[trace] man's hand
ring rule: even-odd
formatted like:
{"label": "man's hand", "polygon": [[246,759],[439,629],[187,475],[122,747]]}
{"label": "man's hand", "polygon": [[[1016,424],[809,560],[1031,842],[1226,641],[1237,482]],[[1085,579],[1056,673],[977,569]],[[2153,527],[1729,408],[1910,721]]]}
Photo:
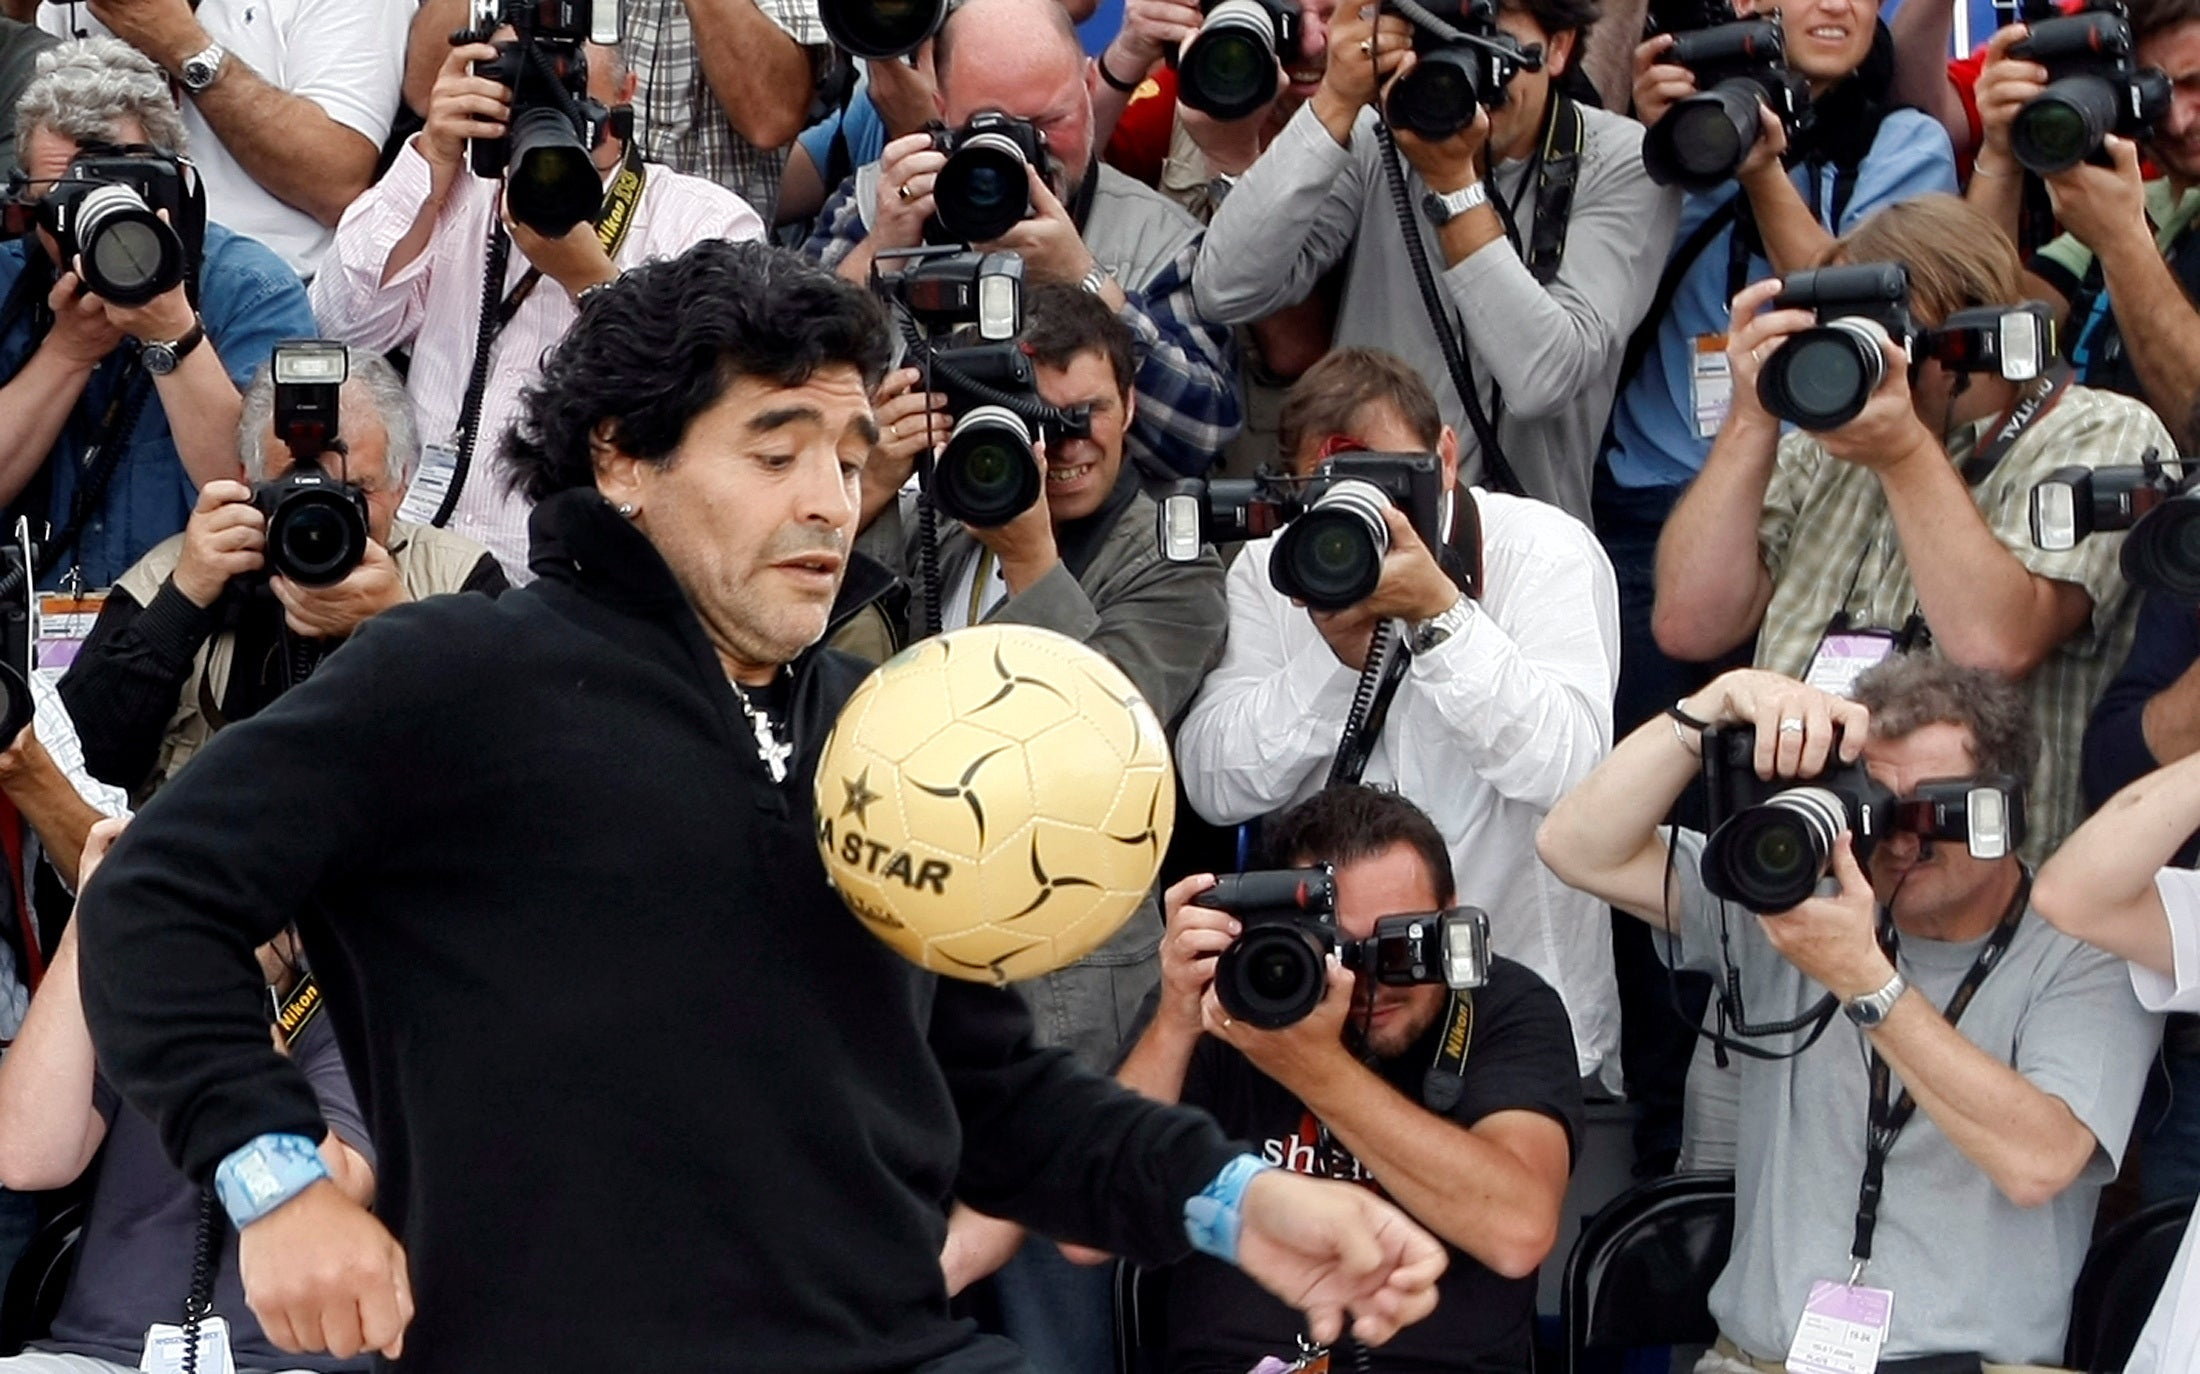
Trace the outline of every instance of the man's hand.
{"label": "man's hand", "polygon": [[1989,38],[1975,91],[1982,135],[1976,166],[1992,175],[2014,174],[2016,170],[2009,132],[2018,109],[2043,91],[2050,75],[2045,67],[2028,59],[2008,57],[2008,48],[2029,36],[2029,26],[2020,23],[2003,27]]}
{"label": "man's hand", "polygon": [[414,1313],[405,1254],[383,1224],[324,1179],[240,1230],[239,1267],[248,1305],[276,1346],[292,1352],[325,1351],[342,1359],[373,1349],[395,1360],[403,1354],[403,1333]]}
{"label": "man's hand", "polygon": [[918,130],[936,116],[937,98],[933,41],[927,39],[909,59],[873,59],[866,62],[869,95],[889,135],[898,137]]}
{"label": "man's hand", "polygon": [[[1250,168],[1264,149],[1264,135],[1273,105],[1234,120],[1220,120],[1178,102],[1176,115],[1186,134],[1205,158],[1211,173],[1236,176]],[[1278,63],[1279,90],[1288,82]]]}
{"label": "man's hand", "polygon": [[1164,892],[1165,933],[1161,948],[1161,994],[1156,1014],[1188,1027],[1198,1027],[1203,1020],[1202,998],[1213,982],[1216,957],[1236,939],[1242,928],[1237,919],[1226,912],[1194,903],[1192,899],[1216,885],[1212,874],[1194,874],[1178,881]]}
{"label": "man's hand", "polygon": [[1784,343],[1788,336],[1816,325],[1815,311],[1791,308],[1761,313],[1783,287],[1783,282],[1774,277],[1745,287],[1733,298],[1727,341],[1731,394],[1727,423],[1741,421],[1776,428],[1777,423],[1760,403],[1758,385],[1764,359]]}
{"label": "man's hand", "polygon": [[1033,446],[1032,459],[1038,469],[1040,489],[1035,501],[1004,524],[990,527],[966,526],[974,538],[991,552],[999,562],[1011,595],[1018,594],[1041,578],[1059,562],[1058,547],[1054,537],[1050,507],[1045,494],[1047,466],[1043,443]]}
{"label": "man's hand", "polygon": [[619,274],[601,240],[593,221],[579,221],[564,236],[553,238],[537,232],[510,214],[508,192],[500,201],[501,212],[513,242],[530,263],[575,298],[590,287],[615,280]]}
{"label": "man's hand", "polygon": [[364,621],[410,599],[391,555],[381,544],[369,539],[363,561],[342,580],[324,587],[306,587],[279,575],[271,580],[272,589],[286,611],[285,620],[292,632],[308,637],[333,639],[348,636]]}
{"label": "man's hand", "polygon": [[1787,135],[1785,125],[1769,106],[1760,102],[1758,109],[1760,128],[1759,136],[1736,171],[1736,179],[1747,187],[1754,178],[1765,176],[1784,182],[1788,173],[1782,160],[1787,149]]}
{"label": "man's hand", "polygon": [[1237,1050],[1259,1070],[1303,1099],[1310,1096],[1309,1086],[1340,1069],[1349,1069],[1355,1062],[1343,1043],[1343,1032],[1352,1006],[1356,978],[1332,956],[1326,962],[1327,981],[1322,999],[1308,1015],[1287,1026],[1269,1031],[1231,1018],[1211,985],[1200,1000],[1203,1030]]}
{"label": "man's hand", "polygon": [[1674,104],[1697,91],[1694,73],[1687,66],[1659,60],[1677,41],[1674,34],[1660,34],[1645,40],[1635,48],[1633,58],[1634,81],[1633,90],[1635,115],[1646,127],[1656,125]]}
{"label": "man's hand", "polygon": [[[91,827],[81,854],[78,870],[78,890],[88,883],[130,821],[131,816],[104,817]],[[77,929],[73,920],[65,931],[65,935]]]}
{"label": "man's hand", "polygon": [[[1682,702],[1682,709],[1695,718],[1715,725],[1747,724],[1755,727],[1755,769],[1761,778],[1812,776],[1821,771],[1832,756],[1849,763],[1860,756],[1871,725],[1868,711],[1864,706],[1779,674],[1753,669],[1737,669],[1724,674]],[[1802,728],[1784,728],[1788,722],[1797,722]]]}
{"label": "man's hand", "polygon": [[1847,423],[1817,436],[1828,452],[1836,458],[1882,475],[1904,461],[1947,461],[1938,436],[1929,431],[1917,413],[1909,383],[1907,354],[1890,340],[1880,340],[1886,373],[1859,415]]}
{"label": "man's hand", "polygon": [[[181,281],[166,292],[141,306],[123,306],[89,294],[84,299],[99,301],[111,326],[119,333],[144,342],[176,342],[189,333],[198,319]],[[161,217],[165,222],[167,212],[161,211]]]}
{"label": "man's hand", "polygon": [[1383,514],[1391,536],[1377,588],[1360,603],[1335,611],[1308,610],[1311,620],[1341,662],[1357,671],[1363,671],[1375,626],[1385,619],[1400,618],[1413,622],[1431,619],[1449,609],[1463,595],[1421,539],[1404,512],[1387,504]]}
{"label": "man's hand", "polygon": [[231,579],[263,568],[267,518],[251,502],[251,490],[239,481],[217,480],[203,487],[187,524],[181,556],[170,578],[180,593],[201,609],[212,606]]}
{"label": "man's hand", "polygon": [[1854,856],[1851,835],[1845,831],[1837,838],[1831,869],[1840,886],[1836,896],[1811,898],[1785,913],[1758,918],[1771,944],[1791,965],[1845,1001],[1880,990],[1896,971],[1877,941],[1876,895]]}
{"label": "man's hand", "polygon": [[1035,167],[1026,166],[1032,213],[992,243],[980,246],[990,251],[1011,251],[1022,256],[1031,280],[1072,285],[1079,283],[1095,265],[1095,259],[1086,246],[1070,214]]}
{"label": "man's hand", "polygon": [[[1490,134],[1489,109],[1476,102],[1473,122],[1448,138],[1433,141],[1404,128],[1395,129],[1393,135],[1400,153],[1420,174],[1431,190],[1442,195],[1461,190],[1481,179],[1481,159]],[[1408,51],[1384,87],[1385,98],[1416,67],[1417,55]]]}
{"label": "man's hand", "polygon": [[111,354],[122,342],[123,332],[111,322],[105,301],[85,291],[80,278],[73,271],[62,273],[46,299],[55,321],[41,347],[50,349],[78,368],[89,370]]}
{"label": "man's hand", "polygon": [[1327,63],[1321,84],[1312,100],[1318,117],[1339,143],[1349,147],[1349,135],[1359,109],[1375,101],[1382,84],[1411,54],[1413,30],[1409,21],[1395,14],[1377,15],[1375,6],[1356,0],[1345,0],[1332,18]]}
{"label": "man's hand", "polygon": [[2103,144],[2112,164],[2106,168],[2084,161],[2061,173],[2044,179],[2054,213],[2065,229],[2098,253],[2121,241],[2134,246],[2142,244],[2151,249],[2153,237],[2146,214],[2144,184],[2136,145],[2121,136],[2110,135]]}
{"label": "man's hand", "polygon": [[210,40],[205,30],[197,23],[189,0],[89,0],[90,13],[115,34],[173,74],[185,59],[204,49]]}
{"label": "man's hand", "polygon": [[454,47],[443,61],[433,86],[424,125],[416,147],[430,166],[434,187],[444,191],[463,167],[469,139],[500,139],[507,131],[512,92],[501,83],[475,74],[474,63],[495,60],[498,50],[489,43],[473,43]]}
{"label": "man's hand", "polygon": [[868,455],[862,474],[864,527],[891,502],[908,481],[919,455],[945,441],[953,426],[945,394],[920,391],[921,370],[906,366],[886,375],[872,396],[873,410],[880,437]]}
{"label": "man's hand", "polygon": [[1435,1309],[1437,1282],[1449,1262],[1442,1245],[1395,1206],[1357,1185],[1302,1176],[1278,1168],[1257,1173],[1245,1187],[1238,1255],[1240,1269],[1307,1316],[1309,1332],[1315,1341],[1330,1345],[1341,1338],[1349,1314],[1352,1336],[1368,1346],[1378,1345]]}
{"label": "man's hand", "polygon": [[934,212],[933,189],[938,173],[945,165],[947,156],[934,148],[930,133],[918,132],[891,140],[882,151],[874,212],[867,241],[877,249],[911,248],[921,245],[924,225]]}
{"label": "man's hand", "polygon": [[1141,81],[1163,58],[1176,53],[1200,29],[1204,17],[1200,6],[1190,0],[1126,0],[1122,26],[1099,58],[1117,79],[1130,82]]}

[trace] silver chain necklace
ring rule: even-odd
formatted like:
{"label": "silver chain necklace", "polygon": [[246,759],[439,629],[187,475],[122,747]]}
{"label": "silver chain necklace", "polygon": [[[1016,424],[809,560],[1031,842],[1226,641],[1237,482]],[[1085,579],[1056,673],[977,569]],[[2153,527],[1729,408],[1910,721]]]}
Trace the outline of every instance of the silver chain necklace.
{"label": "silver chain necklace", "polygon": [[775,783],[783,782],[788,774],[793,748],[791,739],[782,739],[769,713],[752,702],[746,689],[739,682],[731,682],[738,701],[754,732],[759,755]]}

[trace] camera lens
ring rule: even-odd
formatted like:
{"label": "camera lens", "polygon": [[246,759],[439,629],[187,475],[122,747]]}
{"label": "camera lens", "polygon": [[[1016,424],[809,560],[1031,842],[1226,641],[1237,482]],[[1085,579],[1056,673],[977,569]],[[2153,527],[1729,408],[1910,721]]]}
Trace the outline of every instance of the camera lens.
{"label": "camera lens", "polygon": [[2146,514],[2133,526],[2123,545],[2119,561],[2125,578],[2134,585],[2184,601],[2200,600],[2200,498],[2188,493],[2171,499]]}
{"label": "camera lens", "polygon": [[1025,217],[1030,209],[1027,164],[1022,149],[1006,135],[988,132],[975,135],[954,152],[937,176],[934,189],[935,209],[941,224],[953,238],[973,244],[999,239]]}
{"label": "camera lens", "polygon": [[913,52],[937,31],[946,14],[945,0],[820,0],[819,13],[823,26],[836,45],[854,56],[874,60],[897,59]]}
{"label": "camera lens", "polygon": [[572,119],[552,106],[535,106],[523,109],[512,119],[510,160],[506,186],[512,217],[536,232],[557,239],[596,214],[603,197],[602,180]]}
{"label": "camera lens", "polygon": [[1385,116],[1393,127],[1405,129],[1425,138],[1449,138],[1472,124],[1482,96],[1480,67],[1475,53],[1460,47],[1440,47],[1420,54],[1412,70],[1392,87],[1385,103]]}
{"label": "camera lens", "polygon": [[1004,525],[1040,499],[1043,483],[1036,459],[1032,429],[1020,416],[1002,406],[978,406],[958,419],[935,464],[936,496],[940,510],[974,528],[992,528]]}
{"label": "camera lens", "polygon": [[2079,75],[2054,82],[2020,108],[2010,127],[2012,153],[2022,167],[2045,176],[2066,170],[2096,152],[2118,123],[2118,93],[2112,84],[2099,76]]}
{"label": "camera lens", "polygon": [[1224,0],[1210,14],[1179,60],[1178,97],[1188,107],[1225,121],[1239,119],[1269,105],[1277,91],[1276,51],[1278,34],[1270,12],[1256,0]]}
{"label": "camera lens", "polygon": [[1765,361],[1759,377],[1759,398],[1769,412],[1808,431],[1821,432],[1839,427],[1858,416],[1886,375],[1886,361],[1881,345],[1888,335],[1874,322],[1861,317],[1843,317],[1793,335]]}
{"label": "camera lens", "polygon": [[269,563],[273,570],[292,581],[305,585],[327,585],[341,580],[363,560],[368,535],[357,505],[342,491],[328,486],[289,491],[279,502],[268,526]]}
{"label": "camera lens", "polygon": [[77,249],[83,260],[86,285],[101,298],[126,306],[143,305],[171,289],[184,278],[184,248],[172,229],[158,218],[134,188],[117,184],[96,187],[78,202],[74,228]]}
{"label": "camera lens", "polygon": [[1847,805],[1840,794],[1822,787],[1794,787],[1780,793],[1764,804],[1737,813],[1711,834],[1703,853],[1702,878],[1711,893],[1765,915],[1788,910],[1810,897],[1827,871],[1838,834],[1848,827]]}
{"label": "camera lens", "polygon": [[1316,610],[1338,610],[1355,604],[1372,594],[1380,579],[1382,561],[1389,548],[1389,531],[1384,516],[1390,498],[1369,482],[1347,479],[1333,484],[1279,536],[1270,561],[1271,583],[1280,591]]}
{"label": "camera lens", "polygon": [[1657,185],[1678,185],[1690,190],[1709,190],[1732,178],[1761,133],[1759,89],[1753,82],[1729,81],[1676,102],[1645,136],[1643,156],[1646,171]]}
{"label": "camera lens", "polygon": [[1295,920],[1252,925],[1217,958],[1215,986],[1219,1002],[1231,1016],[1267,1030],[1292,1025],[1310,1013],[1320,1002],[1326,987],[1325,948],[1319,939]]}

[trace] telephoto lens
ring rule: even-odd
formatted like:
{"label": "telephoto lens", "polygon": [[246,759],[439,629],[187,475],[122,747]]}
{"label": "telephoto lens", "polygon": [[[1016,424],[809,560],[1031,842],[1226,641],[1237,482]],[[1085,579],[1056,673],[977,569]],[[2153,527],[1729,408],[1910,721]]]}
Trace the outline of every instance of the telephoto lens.
{"label": "telephoto lens", "polygon": [[1798,787],[1782,792],[1764,804],[1739,813],[1715,830],[1705,846],[1702,863],[1704,884],[1713,894],[1739,903],[1755,913],[1768,914],[1788,910],[1810,897],[1830,867],[1835,841],[1847,824],[1846,806],[1839,795],[1825,788]]}
{"label": "telephoto lens", "polygon": [[948,7],[946,0],[819,0],[818,15],[828,35],[838,47],[853,56],[875,61],[897,59],[916,51],[943,23]]}
{"label": "telephoto lens", "polygon": [[513,218],[544,237],[562,238],[577,225],[594,217],[603,198],[603,183],[580,132],[566,113],[552,106],[537,105],[520,110],[513,119],[510,131],[511,152],[507,177],[507,198]]}
{"label": "telephoto lens", "polygon": [[2083,75],[2054,82],[2020,108],[2010,126],[2011,151],[2021,166],[2040,175],[2053,175],[2071,168],[2099,149],[2118,122],[2117,91],[2099,76]]}
{"label": "telephoto lens", "polygon": [[1297,49],[1299,12],[1294,1],[1272,5],[1264,0],[1210,0],[1211,8],[1178,62],[1178,99],[1188,107],[1220,120],[1237,120],[1268,106],[1278,92],[1278,55]]}
{"label": "telephoto lens", "polygon": [[1377,485],[1355,479],[1334,481],[1278,538],[1270,557],[1270,581],[1279,591],[1316,610],[1334,611],[1359,603],[1372,593],[1378,584],[1391,541],[1384,513],[1392,501]]}
{"label": "telephoto lens", "polygon": [[2183,602],[2200,601],[2200,497],[2187,492],[2168,499],[2143,516],[2129,531],[2120,553],[2120,564],[2124,577],[2135,586],[2162,593]]}
{"label": "telephoto lens", "polygon": [[983,529],[1004,526],[1041,498],[1044,485],[1034,447],[1036,436],[1022,416],[1002,405],[979,405],[958,418],[934,465],[934,494],[940,511],[971,527]]}
{"label": "telephoto lens", "polygon": [[1810,432],[1834,430],[1859,415],[1887,374],[1883,345],[1891,336],[1873,320],[1846,316],[1790,336],[1782,347],[1767,358],[1759,374],[1760,398],[1769,412]]}
{"label": "telephoto lens", "polygon": [[66,231],[57,235],[66,249],[71,241],[82,262],[84,286],[101,298],[122,306],[142,306],[172,289],[184,279],[186,267],[184,246],[174,230],[160,220],[135,188],[119,184],[96,185],[57,208]]}
{"label": "telephoto lens", "polygon": [[1734,79],[1677,101],[1645,135],[1643,159],[1652,180],[1662,185],[1677,185],[1692,191],[1710,190],[1733,178],[1761,135],[1761,88],[1754,82]]}
{"label": "telephoto lens", "polygon": [[1448,139],[1474,123],[1478,106],[1484,103],[1484,59],[1465,45],[1434,47],[1420,53],[1411,71],[1392,86],[1385,100],[1384,116],[1393,127],[1408,130],[1425,139]]}

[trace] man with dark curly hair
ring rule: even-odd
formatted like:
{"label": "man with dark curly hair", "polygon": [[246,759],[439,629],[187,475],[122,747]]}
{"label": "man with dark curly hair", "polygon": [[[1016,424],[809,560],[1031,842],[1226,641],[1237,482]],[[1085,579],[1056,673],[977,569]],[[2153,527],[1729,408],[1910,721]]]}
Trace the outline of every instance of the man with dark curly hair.
{"label": "man with dark curly hair", "polygon": [[[1029,1016],[1011,990],[935,979],[873,941],[830,892],[811,835],[810,779],[827,728],[862,667],[817,645],[836,616],[877,591],[876,572],[848,558],[887,341],[880,307],[859,289],[780,250],[710,241],[593,296],[529,393],[506,457],[535,506],[531,585],[505,599],[437,598],[379,615],[303,686],[222,736],[148,806],[84,895],[84,1003],[102,1061],[187,1175],[212,1184],[240,1230],[240,1270],[252,1309],[286,1349],[381,1350],[412,1371],[675,1369],[991,1374],[1028,1368],[1017,1351],[949,1319],[940,1257],[949,1195],[1048,1233],[1166,1263],[1199,1244],[1305,1308],[1316,1333],[1377,1340],[1431,1310],[1442,1251],[1400,1212],[1364,1191],[1262,1169],[1199,1114],[1143,1102],[1032,1042]],[[306,1080],[270,1046],[250,948],[295,917],[382,1152],[376,1216],[344,1198],[313,1167],[321,1124]]]}

